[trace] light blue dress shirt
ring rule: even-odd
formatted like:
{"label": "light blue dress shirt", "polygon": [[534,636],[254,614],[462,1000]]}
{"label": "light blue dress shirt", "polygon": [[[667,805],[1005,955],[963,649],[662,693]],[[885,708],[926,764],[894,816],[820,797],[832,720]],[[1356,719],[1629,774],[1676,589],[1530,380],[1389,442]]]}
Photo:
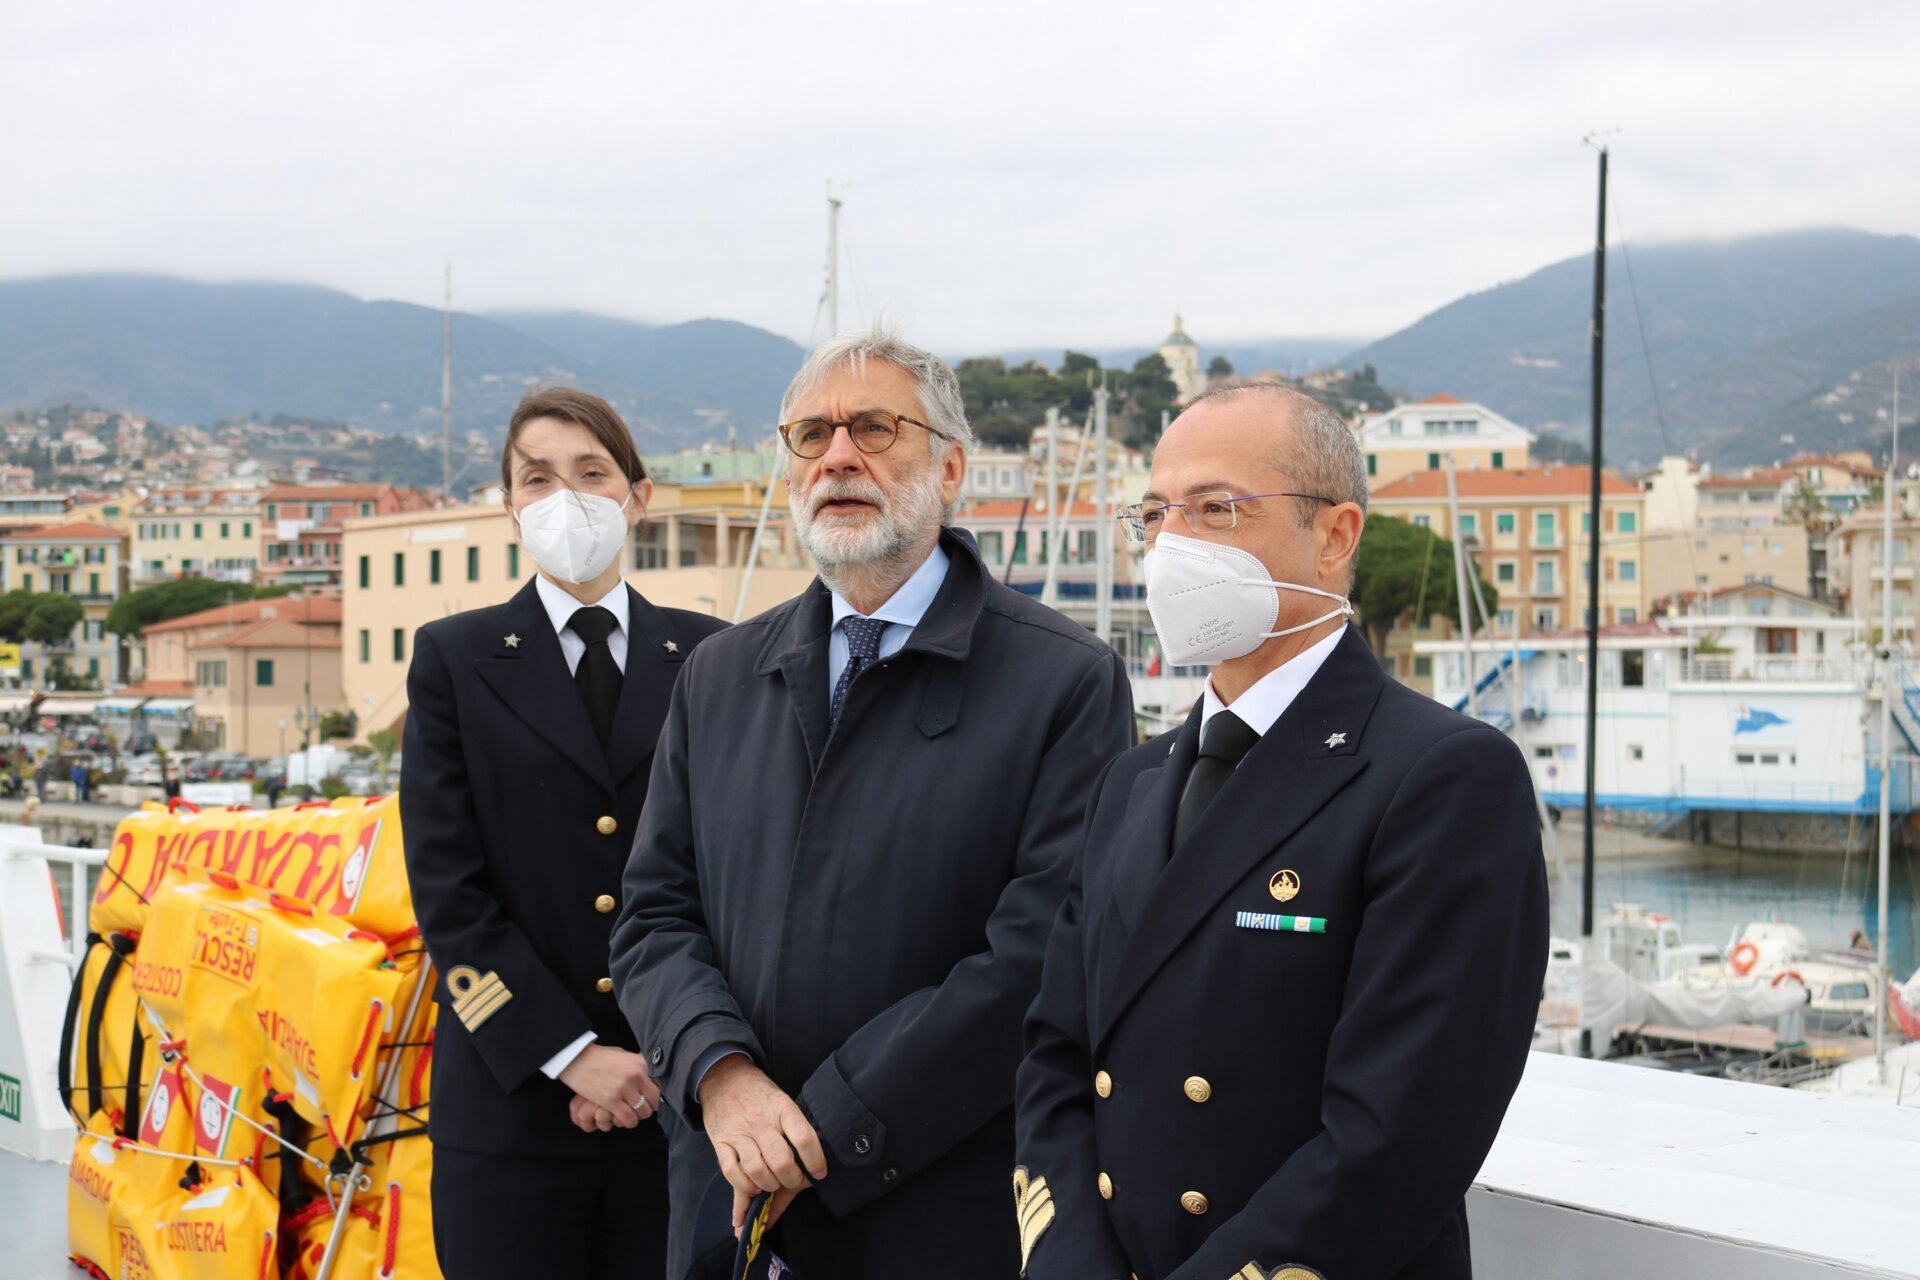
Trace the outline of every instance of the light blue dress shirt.
{"label": "light blue dress shirt", "polygon": [[[951,560],[937,543],[923,564],[870,617],[888,622],[881,637],[878,658],[883,659],[900,651],[933,602],[948,572]],[[832,616],[827,683],[829,698],[850,658],[850,646],[841,621],[859,613],[842,595],[835,591],[832,595]]]}

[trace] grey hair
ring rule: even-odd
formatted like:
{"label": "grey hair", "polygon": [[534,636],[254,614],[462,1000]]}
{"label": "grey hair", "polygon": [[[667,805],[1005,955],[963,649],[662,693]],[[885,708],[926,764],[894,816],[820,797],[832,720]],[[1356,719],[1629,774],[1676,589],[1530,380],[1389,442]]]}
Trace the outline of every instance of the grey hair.
{"label": "grey hair", "polygon": [[817,387],[833,372],[846,366],[861,374],[868,360],[881,360],[899,367],[913,378],[917,394],[928,416],[927,426],[945,441],[966,451],[973,449],[976,440],[967,418],[958,379],[947,363],[935,354],[906,342],[890,329],[877,325],[864,332],[840,335],[813,349],[790,383],[780,403],[780,421],[790,421],[798,398]]}
{"label": "grey hair", "polygon": [[[1323,496],[1337,503],[1354,503],[1365,514],[1369,502],[1365,460],[1352,427],[1337,413],[1309,395],[1272,382],[1243,382],[1213,389],[1196,398],[1187,408],[1212,400],[1223,400],[1257,393],[1286,405],[1293,430],[1282,434],[1270,461],[1304,492]],[[1319,510],[1319,504],[1297,503],[1301,527],[1310,527]]]}
{"label": "grey hair", "polygon": [[[966,416],[963,398],[956,375],[946,362],[933,353],[906,342],[890,329],[877,323],[866,331],[836,336],[813,350],[790,382],[780,404],[780,421],[790,422],[799,398],[817,387],[843,366],[861,374],[869,360],[883,360],[909,373],[927,416],[927,428],[942,443],[939,451],[930,450],[930,462],[936,467],[943,462],[946,448],[958,448],[964,455],[974,447],[975,437]],[[964,490],[942,508],[941,523],[951,526],[965,498]]]}

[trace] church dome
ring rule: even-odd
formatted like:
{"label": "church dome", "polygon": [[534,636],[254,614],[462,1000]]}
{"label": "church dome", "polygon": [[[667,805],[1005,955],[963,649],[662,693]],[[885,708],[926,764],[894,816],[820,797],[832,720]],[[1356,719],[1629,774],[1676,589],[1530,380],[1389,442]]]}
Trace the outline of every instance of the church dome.
{"label": "church dome", "polygon": [[1172,333],[1159,345],[1163,348],[1173,346],[1197,348],[1197,344],[1184,330],[1181,316],[1176,314]]}

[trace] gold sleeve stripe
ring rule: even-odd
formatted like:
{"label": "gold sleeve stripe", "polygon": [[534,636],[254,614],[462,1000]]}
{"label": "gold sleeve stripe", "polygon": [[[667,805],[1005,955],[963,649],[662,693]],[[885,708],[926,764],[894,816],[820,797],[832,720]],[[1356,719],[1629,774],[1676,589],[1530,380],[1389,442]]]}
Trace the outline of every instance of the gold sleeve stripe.
{"label": "gold sleeve stripe", "polygon": [[1039,1238],[1052,1223],[1056,1212],[1052,1196],[1044,1177],[1030,1177],[1026,1168],[1020,1167],[1014,1172],[1013,1183],[1021,1245],[1020,1275],[1025,1275],[1032,1251]]}
{"label": "gold sleeve stripe", "polygon": [[446,981],[450,992],[454,997],[453,1010],[469,1033],[475,1031],[513,997],[495,971],[480,976],[472,967],[460,966],[449,971]]}

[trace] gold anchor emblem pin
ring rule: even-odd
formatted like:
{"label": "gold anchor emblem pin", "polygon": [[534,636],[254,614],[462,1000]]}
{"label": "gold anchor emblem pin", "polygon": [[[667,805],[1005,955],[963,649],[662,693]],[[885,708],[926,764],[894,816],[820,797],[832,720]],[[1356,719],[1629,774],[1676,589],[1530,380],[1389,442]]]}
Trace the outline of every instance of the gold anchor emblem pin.
{"label": "gold anchor emblem pin", "polygon": [[1272,897],[1283,903],[1291,900],[1299,893],[1301,885],[1299,877],[1294,871],[1284,869],[1275,873],[1269,883],[1269,890]]}

